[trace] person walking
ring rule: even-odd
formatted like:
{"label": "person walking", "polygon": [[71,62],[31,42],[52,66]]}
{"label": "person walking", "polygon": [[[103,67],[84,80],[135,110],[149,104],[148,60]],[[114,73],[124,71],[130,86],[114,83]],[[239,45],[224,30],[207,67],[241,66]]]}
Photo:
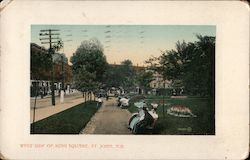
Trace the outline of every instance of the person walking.
{"label": "person walking", "polygon": [[106,93],[106,99],[108,102],[109,97],[108,93]]}

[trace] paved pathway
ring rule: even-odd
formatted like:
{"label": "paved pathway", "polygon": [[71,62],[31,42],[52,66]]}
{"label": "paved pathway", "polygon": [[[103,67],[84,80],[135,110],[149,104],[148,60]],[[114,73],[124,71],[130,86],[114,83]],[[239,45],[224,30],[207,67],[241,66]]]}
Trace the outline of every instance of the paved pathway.
{"label": "paved pathway", "polygon": [[81,132],[81,134],[130,134],[130,130],[126,127],[128,127],[128,121],[131,115],[131,114],[128,110],[117,107],[117,105],[116,98],[112,98],[107,101],[105,100],[101,107],[91,119],[89,123],[86,126]]}
{"label": "paved pathway", "polygon": [[[56,105],[55,106],[51,105],[51,97],[47,97],[42,99],[40,98],[39,97],[36,101],[35,120],[36,121],[43,119],[52,115],[60,112],[67,109],[72,107],[76,105],[84,102],[84,100],[81,93],[75,93],[71,95],[66,95],[63,103],[60,103],[60,99],[58,95],[55,99],[56,103]],[[35,100],[36,99],[32,98],[30,100],[30,108],[31,106],[30,113],[30,123],[34,122],[33,121],[34,106]]]}

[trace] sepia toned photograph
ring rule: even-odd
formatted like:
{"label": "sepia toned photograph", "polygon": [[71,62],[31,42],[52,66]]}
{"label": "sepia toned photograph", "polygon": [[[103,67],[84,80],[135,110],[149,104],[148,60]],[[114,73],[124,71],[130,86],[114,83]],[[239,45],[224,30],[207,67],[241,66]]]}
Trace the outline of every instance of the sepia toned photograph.
{"label": "sepia toned photograph", "polygon": [[120,135],[215,135],[215,53],[216,27],[211,25],[31,25],[30,62],[30,134],[97,134]]}

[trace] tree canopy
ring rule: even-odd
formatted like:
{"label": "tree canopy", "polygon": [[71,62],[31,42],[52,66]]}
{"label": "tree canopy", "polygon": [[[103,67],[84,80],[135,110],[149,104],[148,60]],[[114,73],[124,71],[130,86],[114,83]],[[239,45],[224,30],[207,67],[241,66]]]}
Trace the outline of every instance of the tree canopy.
{"label": "tree canopy", "polygon": [[107,67],[107,63],[105,55],[103,53],[103,48],[99,40],[95,39],[92,39],[83,41],[71,58],[70,60],[73,66],[73,73],[75,86],[78,90],[83,91],[90,90],[94,90],[95,86],[96,86],[101,83],[103,79],[103,75]]}
{"label": "tree canopy", "polygon": [[98,88],[100,84],[95,80],[96,78],[96,77],[95,73],[91,73],[87,71],[84,67],[80,68],[79,67],[78,73],[74,75],[74,87],[78,89],[79,91],[84,92],[88,91],[92,91]]}
{"label": "tree canopy", "polygon": [[120,65],[109,65],[105,73],[104,74],[104,82],[107,88],[108,87],[122,87],[126,89],[127,89],[134,86],[135,84],[135,71],[132,63],[131,60],[127,59],[123,61],[122,61]]}
{"label": "tree canopy", "polygon": [[214,69],[215,61],[215,37],[197,35],[197,41],[193,42],[186,43],[185,41],[176,43],[176,48],[172,50],[167,50],[162,52],[161,56],[156,58],[152,58],[147,61],[148,64],[150,64],[151,68],[163,75],[164,79],[172,80],[172,88],[185,88],[186,93],[193,95],[213,96],[214,92],[214,77],[215,73]]}
{"label": "tree canopy", "polygon": [[89,39],[91,40],[87,40],[83,41],[71,58],[70,60],[73,65],[73,74],[76,74],[80,68],[84,67],[88,72],[97,74],[96,75],[96,79],[97,81],[101,81],[102,80],[102,76],[107,66],[107,63],[105,55],[103,53],[103,47],[100,42],[99,40],[95,39]]}
{"label": "tree canopy", "polygon": [[145,71],[146,70],[142,70],[138,72],[136,78],[137,82],[139,86],[140,87],[144,89],[150,88],[150,82],[154,80],[153,71],[149,70]]}

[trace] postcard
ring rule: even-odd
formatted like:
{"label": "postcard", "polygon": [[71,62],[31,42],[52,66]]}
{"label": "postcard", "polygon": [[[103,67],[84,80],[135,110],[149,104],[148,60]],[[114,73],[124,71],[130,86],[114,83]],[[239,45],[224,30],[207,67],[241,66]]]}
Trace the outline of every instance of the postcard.
{"label": "postcard", "polygon": [[238,1],[225,1],[221,2],[209,1],[52,1],[41,1],[13,1],[1,9],[1,58],[1,135],[1,156],[5,159],[243,159],[248,156],[249,148],[249,23],[249,7],[247,3]]}

